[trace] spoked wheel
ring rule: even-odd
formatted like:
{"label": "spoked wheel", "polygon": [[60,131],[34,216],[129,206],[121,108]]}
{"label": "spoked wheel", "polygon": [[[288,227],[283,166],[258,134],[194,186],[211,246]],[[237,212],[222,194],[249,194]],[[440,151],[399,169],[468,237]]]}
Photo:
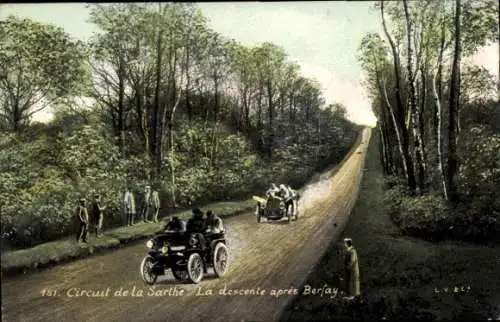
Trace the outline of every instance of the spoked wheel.
{"label": "spoked wheel", "polygon": [[200,282],[203,277],[203,273],[204,269],[203,259],[201,257],[198,253],[194,253],[189,256],[187,267],[188,278],[190,282],[196,284]]}
{"label": "spoked wheel", "polygon": [[172,273],[175,279],[179,281],[185,281],[189,278],[188,273],[185,269],[177,268],[173,268],[172,271]]}
{"label": "spoked wheel", "polygon": [[146,284],[151,285],[155,284],[158,278],[158,274],[157,274],[153,271],[155,259],[154,261],[154,258],[148,255],[143,260],[140,267],[141,276],[143,280]]}
{"label": "spoked wheel", "polygon": [[213,260],[213,264],[215,275],[218,277],[222,277],[227,272],[229,261],[229,253],[228,249],[226,245],[220,242],[216,246],[214,251]]}

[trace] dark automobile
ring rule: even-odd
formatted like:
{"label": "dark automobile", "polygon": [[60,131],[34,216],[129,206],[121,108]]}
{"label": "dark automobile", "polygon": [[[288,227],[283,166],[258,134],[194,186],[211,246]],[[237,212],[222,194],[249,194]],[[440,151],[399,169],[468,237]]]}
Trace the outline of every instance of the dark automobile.
{"label": "dark automobile", "polygon": [[226,273],[228,268],[229,252],[226,242],[224,233],[212,234],[204,234],[206,242],[208,247],[203,251],[199,240],[195,234],[187,232],[165,232],[154,237],[145,244],[150,249],[142,261],[140,268],[141,276],[145,283],[151,285],[155,284],[160,275],[164,275],[169,268],[176,280],[183,282],[197,283],[201,281],[204,275],[208,272],[208,268],[213,268],[214,272],[217,277],[221,277]]}

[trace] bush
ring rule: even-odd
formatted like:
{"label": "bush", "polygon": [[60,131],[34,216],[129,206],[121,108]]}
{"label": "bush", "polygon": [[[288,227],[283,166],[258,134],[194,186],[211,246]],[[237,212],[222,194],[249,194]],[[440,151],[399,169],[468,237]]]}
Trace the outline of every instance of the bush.
{"label": "bush", "polygon": [[497,195],[488,198],[484,195],[482,199],[460,204],[452,210],[439,194],[428,194],[416,197],[409,196],[404,185],[397,185],[385,192],[384,200],[386,208],[392,219],[400,228],[402,233],[430,240],[457,239],[478,242],[499,241],[500,225],[500,212],[492,207],[499,201]]}

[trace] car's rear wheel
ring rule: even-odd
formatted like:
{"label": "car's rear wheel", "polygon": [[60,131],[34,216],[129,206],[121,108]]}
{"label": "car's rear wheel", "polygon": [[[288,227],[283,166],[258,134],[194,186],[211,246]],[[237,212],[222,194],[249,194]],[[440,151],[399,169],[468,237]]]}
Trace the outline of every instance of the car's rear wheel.
{"label": "car's rear wheel", "polygon": [[226,274],[229,264],[229,252],[227,247],[224,243],[220,242],[216,245],[216,246],[214,250],[213,261],[213,265],[215,274],[217,277],[221,277]]}
{"label": "car's rear wheel", "polygon": [[194,253],[190,255],[188,260],[187,267],[188,278],[190,282],[196,284],[200,282],[203,277],[204,271],[204,265],[202,257],[197,253]]}
{"label": "car's rear wheel", "polygon": [[158,273],[157,275],[154,271],[154,265],[155,261],[153,257],[152,257],[148,255],[142,260],[140,268],[141,276],[144,282],[149,285],[154,285],[156,282],[158,278]]}

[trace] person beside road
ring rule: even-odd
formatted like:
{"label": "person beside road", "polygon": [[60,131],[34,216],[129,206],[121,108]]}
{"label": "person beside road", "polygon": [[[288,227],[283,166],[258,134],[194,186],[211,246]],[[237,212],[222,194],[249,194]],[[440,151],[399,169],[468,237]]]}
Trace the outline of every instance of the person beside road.
{"label": "person beside road", "polygon": [[103,217],[104,215],[103,211],[107,208],[104,206],[102,206],[102,202],[100,194],[96,194],[92,206],[92,214],[95,221],[96,237],[98,238],[102,237],[102,233]]}
{"label": "person beside road", "polygon": [[133,226],[134,224],[135,217],[136,211],[134,195],[133,194],[130,190],[128,186],[126,186],[125,191],[123,203],[124,205],[124,210],[126,217],[126,222],[127,226]]}
{"label": "person beside road", "polygon": [[151,194],[151,202],[150,204],[153,215],[152,218],[155,223],[158,223],[158,217],[160,205],[159,194],[157,190],[155,189],[154,189]]}
{"label": "person beside road", "polygon": [[146,186],[144,192],[144,196],[141,209],[141,218],[143,222],[149,222],[148,218],[149,216],[151,200],[151,188],[148,184],[148,186]]}
{"label": "person beside road", "polygon": [[88,212],[86,206],[86,200],[85,198],[81,198],[77,207],[76,208],[76,215],[78,223],[77,243],[78,242],[80,242],[87,243],[89,224],[89,217]]}
{"label": "person beside road", "polygon": [[358,257],[357,252],[353,246],[351,238],[345,238],[344,241],[345,250],[344,263],[344,291],[346,294],[346,299],[352,300],[360,296],[360,286],[359,261]]}

